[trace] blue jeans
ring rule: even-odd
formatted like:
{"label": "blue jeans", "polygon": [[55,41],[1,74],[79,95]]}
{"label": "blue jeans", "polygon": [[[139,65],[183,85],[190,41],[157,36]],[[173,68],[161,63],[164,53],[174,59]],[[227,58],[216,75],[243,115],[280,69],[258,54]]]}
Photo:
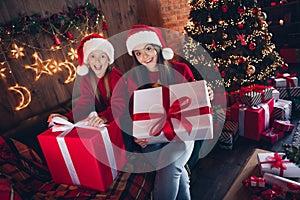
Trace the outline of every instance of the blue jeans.
{"label": "blue jeans", "polygon": [[185,165],[189,159],[192,153],[194,145],[193,141],[189,142],[177,142],[154,144],[150,144],[142,150],[147,158],[152,165],[154,170],[156,170],[156,176],[154,186],[154,199],[171,200],[191,200],[190,191],[190,182],[189,178],[188,173],[185,168]]}

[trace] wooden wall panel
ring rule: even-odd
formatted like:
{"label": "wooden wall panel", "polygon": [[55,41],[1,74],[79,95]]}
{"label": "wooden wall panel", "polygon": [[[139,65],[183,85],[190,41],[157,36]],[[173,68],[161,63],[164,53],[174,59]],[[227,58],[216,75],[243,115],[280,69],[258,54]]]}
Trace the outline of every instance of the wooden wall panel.
{"label": "wooden wall panel", "polygon": [[[36,75],[34,71],[30,70],[24,68],[24,63],[28,64],[33,62],[32,56],[26,56],[20,60],[11,62],[11,69],[14,75],[15,80],[9,76],[6,80],[0,80],[0,113],[5,119],[0,121],[0,132],[4,132],[8,129],[10,129],[17,125],[21,121],[40,114],[53,108],[67,101],[71,101],[73,90],[73,86],[77,88],[79,87],[78,83],[63,84],[68,72],[65,70],[52,76],[42,75],[38,81],[33,81]],[[127,33],[131,26],[138,23],[143,23],[155,26],[162,26],[159,6],[161,1],[157,0],[90,0],[96,7],[101,8],[106,19],[109,29],[107,32],[107,36],[112,38],[112,42],[116,47],[116,57],[115,65],[124,73],[130,69],[132,64],[132,59],[127,53],[125,45],[125,41]],[[87,0],[0,0],[0,23],[2,24],[10,21],[13,19],[38,13],[44,18],[61,11],[66,10],[70,7],[73,8],[78,5],[83,5]],[[19,101],[19,96],[7,90],[8,87],[14,84],[15,81],[27,87],[30,91],[32,95],[32,101],[27,108],[15,112],[14,107]],[[28,42],[33,45],[43,48],[54,42],[50,37],[40,36],[38,38],[28,37]],[[39,52],[42,59],[44,60],[50,57],[62,60],[67,56],[66,52],[59,55],[53,52]],[[0,54],[0,63],[4,60],[2,51]],[[26,52],[30,55],[34,52]]]}

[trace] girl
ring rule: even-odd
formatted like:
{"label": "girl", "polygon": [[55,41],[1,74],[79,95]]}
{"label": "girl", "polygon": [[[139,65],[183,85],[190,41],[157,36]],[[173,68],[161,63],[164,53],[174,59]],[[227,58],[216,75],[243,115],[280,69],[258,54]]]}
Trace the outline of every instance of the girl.
{"label": "girl", "polygon": [[[194,81],[193,75],[190,69],[186,64],[178,62],[167,62],[174,56],[172,49],[165,47],[165,42],[159,29],[145,25],[134,25],[130,30],[127,37],[126,44],[127,50],[129,55],[133,56],[135,68],[127,77],[127,85],[129,94],[132,95],[134,90],[173,84]],[[151,163],[156,171],[156,176],[154,186],[154,199],[166,199],[170,200],[177,199],[183,200],[190,199],[189,182],[189,178],[188,173],[184,166],[190,158],[193,149],[194,143],[193,141],[183,142],[176,142],[152,144],[148,144],[149,140],[147,139],[140,139],[134,138],[134,141],[140,146],[143,153]],[[211,97],[212,95],[212,90],[208,90]]]}
{"label": "girl", "polygon": [[83,76],[81,81],[80,90],[80,96],[74,108],[68,113],[63,116],[63,115],[55,113],[49,116],[48,121],[50,121],[53,117],[58,116],[66,119],[70,121],[78,121],[87,117],[92,111],[96,111],[99,115],[95,116],[89,116],[87,125],[97,127],[105,123],[109,123],[114,121],[111,106],[111,95],[114,88],[118,81],[122,81],[122,73],[111,65],[114,61],[114,49],[111,43],[104,37],[98,34],[92,34],[83,38],[77,49],[79,65],[77,69],[77,75]]}

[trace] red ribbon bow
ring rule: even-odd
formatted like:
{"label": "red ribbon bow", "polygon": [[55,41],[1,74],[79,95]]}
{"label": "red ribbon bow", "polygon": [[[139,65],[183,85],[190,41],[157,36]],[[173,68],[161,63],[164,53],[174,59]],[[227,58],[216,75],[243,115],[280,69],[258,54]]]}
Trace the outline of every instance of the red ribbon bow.
{"label": "red ribbon bow", "polygon": [[145,120],[155,119],[159,118],[156,124],[154,124],[150,131],[149,136],[157,136],[163,131],[166,137],[169,141],[173,140],[176,135],[173,126],[171,119],[173,118],[178,120],[185,129],[190,134],[192,130],[192,124],[185,118],[188,117],[206,114],[212,114],[212,110],[210,106],[205,106],[200,108],[196,108],[191,110],[183,111],[182,110],[190,106],[192,101],[190,97],[184,96],[176,100],[170,105],[170,92],[168,87],[162,86],[163,93],[162,95],[163,101],[164,113],[137,113],[133,115],[134,121]]}
{"label": "red ribbon bow", "polygon": [[276,78],[285,78],[286,80],[286,86],[289,87],[295,87],[295,84],[292,78],[298,76],[295,74],[290,74],[287,76],[283,74],[280,74],[278,71],[276,74]]}
{"label": "red ribbon bow", "polygon": [[276,168],[280,169],[280,176],[283,176],[283,171],[287,169],[287,167],[282,163],[291,162],[288,160],[282,160],[282,156],[281,156],[276,152],[275,151],[274,156],[275,157],[269,156],[265,159],[268,161],[260,162],[262,163],[260,164],[271,163],[271,170],[272,168]]}

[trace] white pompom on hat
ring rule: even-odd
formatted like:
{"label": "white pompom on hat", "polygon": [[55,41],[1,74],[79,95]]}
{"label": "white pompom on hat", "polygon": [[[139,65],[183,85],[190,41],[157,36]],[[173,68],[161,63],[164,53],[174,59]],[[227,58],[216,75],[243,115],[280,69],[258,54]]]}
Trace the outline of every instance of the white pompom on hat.
{"label": "white pompom on hat", "polygon": [[154,44],[160,46],[162,49],[162,53],[163,57],[165,60],[169,60],[173,58],[174,54],[173,50],[171,48],[167,48],[160,29],[142,24],[140,24],[132,26],[128,33],[126,43],[127,50],[129,55],[132,56],[132,52],[135,47],[141,44],[149,43],[150,44]]}
{"label": "white pompom on hat", "polygon": [[77,48],[78,60],[78,62],[79,66],[78,66],[76,71],[78,75],[82,76],[86,75],[89,71],[88,64],[87,65],[88,56],[91,52],[96,50],[100,50],[106,53],[109,59],[109,64],[112,64],[114,61],[114,49],[111,43],[105,37],[95,33],[87,36],[82,39]]}

